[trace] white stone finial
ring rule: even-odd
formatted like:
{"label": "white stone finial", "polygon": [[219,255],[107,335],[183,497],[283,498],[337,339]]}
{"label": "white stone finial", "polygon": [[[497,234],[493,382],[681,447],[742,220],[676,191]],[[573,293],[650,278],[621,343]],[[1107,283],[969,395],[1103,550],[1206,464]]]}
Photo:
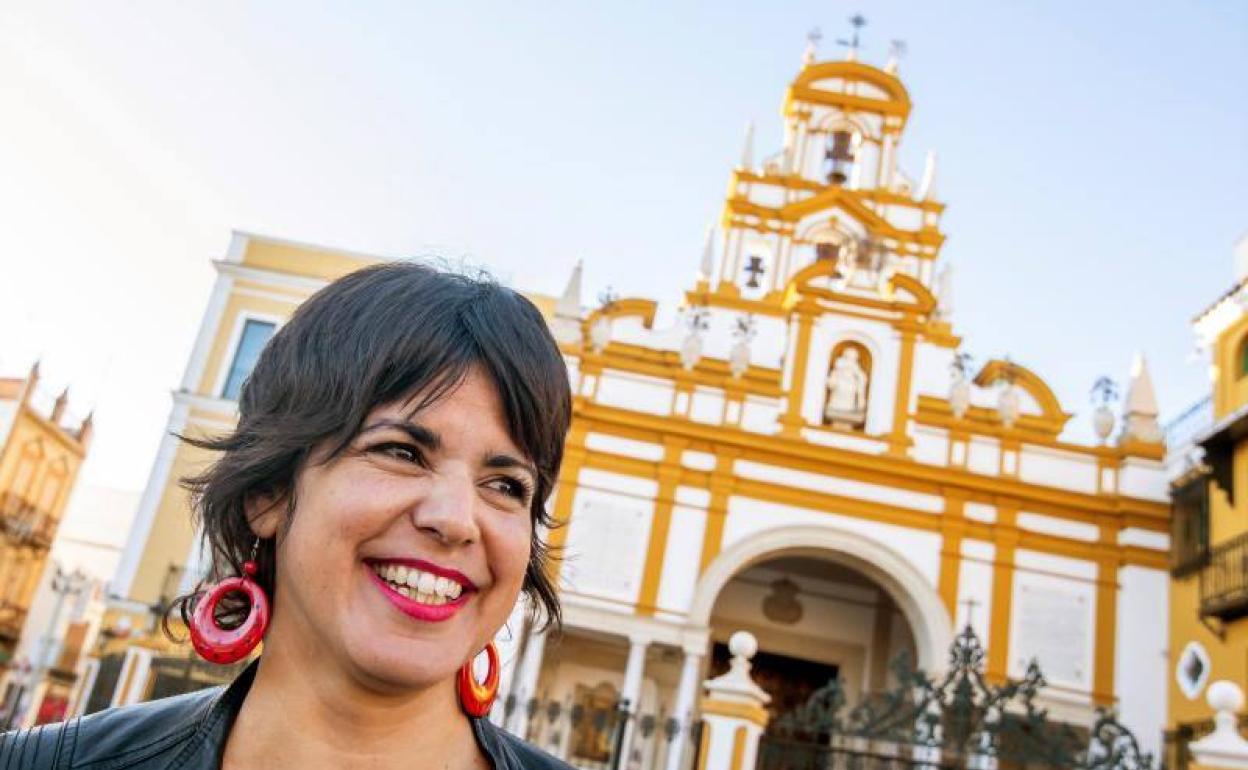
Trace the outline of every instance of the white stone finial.
{"label": "white stone finial", "polygon": [[714,267],[714,237],[716,229],[713,224],[707,228],[704,246],[702,254],[698,277],[699,281],[706,282],[710,282],[712,278]]}
{"label": "white stone finial", "polygon": [[807,35],[807,45],[804,51],[802,58],[803,65],[807,66],[812,64],[816,61],[818,45],[822,38],[821,30],[815,26]]}
{"label": "white stone finial", "polygon": [[1123,416],[1123,430],[1119,441],[1130,440],[1151,443],[1159,443],[1164,439],[1157,419],[1159,412],[1153,387],[1145,358],[1142,353],[1137,352],[1132,363]]}
{"label": "white stone finial", "polygon": [[1220,679],[1209,686],[1206,696],[1207,703],[1216,713],[1229,712],[1233,715],[1243,709],[1245,701],[1245,695],[1239,686],[1230,681]]}
{"label": "white stone finial", "polygon": [[748,631],[741,630],[734,633],[729,639],[729,650],[732,654],[729,671],[704,683],[709,695],[723,700],[767,704],[771,697],[755,683],[750,675],[751,666],[750,659],[756,654],[758,647],[757,638]]}
{"label": "white stone finial", "polygon": [[934,151],[929,150],[926,156],[923,175],[916,196],[918,200],[925,201],[930,201],[935,199],[935,184],[937,168],[937,157]]}
{"label": "white stone finial", "polygon": [[740,165],[743,169],[750,170],[754,167],[753,154],[753,145],[754,125],[753,121],[749,121],[746,126],[744,143]]}
{"label": "white stone finial", "polygon": [[907,48],[905,41],[897,39],[890,41],[889,56],[885,68],[886,73],[896,76],[898,72],[899,68],[900,59],[905,55]]}
{"label": "white stone finial", "polygon": [[574,318],[579,320],[582,311],[581,304],[583,261],[578,259],[574,266],[564,290],[556,305],[556,316]]}
{"label": "white stone finial", "polygon": [[748,631],[741,630],[734,633],[730,638],[728,647],[731,654],[735,657],[741,657],[747,660],[752,659],[757,652],[758,645],[756,637]]}
{"label": "white stone finial", "polygon": [[564,291],[556,302],[552,326],[552,333],[559,342],[576,344],[581,341],[581,316],[582,312],[581,301],[583,261],[577,260]]}
{"label": "white stone finial", "polygon": [[1243,690],[1237,685],[1224,679],[1213,683],[1208,688],[1206,697],[1208,704],[1216,711],[1214,732],[1188,746],[1199,766],[1222,768],[1229,770],[1245,770],[1248,766],[1248,743],[1238,731],[1238,712],[1243,708],[1245,700]]}

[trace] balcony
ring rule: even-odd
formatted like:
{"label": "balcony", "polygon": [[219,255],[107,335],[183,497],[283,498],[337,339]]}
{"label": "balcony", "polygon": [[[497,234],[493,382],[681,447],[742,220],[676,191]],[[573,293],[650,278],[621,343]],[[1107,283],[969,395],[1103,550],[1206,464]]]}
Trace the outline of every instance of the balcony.
{"label": "balcony", "polygon": [[1170,562],[1171,574],[1175,577],[1187,577],[1208,565],[1210,556],[1209,537],[1210,526],[1209,513],[1209,476],[1205,468],[1197,467],[1171,485],[1171,541]]}
{"label": "balcony", "polygon": [[9,541],[19,545],[31,545],[43,549],[50,547],[59,523],[58,519],[47,514],[21,496],[8,492],[0,493],[0,531]]}
{"label": "balcony", "polygon": [[5,601],[0,601],[0,657],[4,656],[3,652],[7,647],[10,651],[20,637],[27,613],[27,608]]}
{"label": "balcony", "polygon": [[1201,569],[1199,582],[1200,594],[1200,616],[1220,619],[1223,623],[1248,615],[1248,532],[1210,549],[1207,564]]}

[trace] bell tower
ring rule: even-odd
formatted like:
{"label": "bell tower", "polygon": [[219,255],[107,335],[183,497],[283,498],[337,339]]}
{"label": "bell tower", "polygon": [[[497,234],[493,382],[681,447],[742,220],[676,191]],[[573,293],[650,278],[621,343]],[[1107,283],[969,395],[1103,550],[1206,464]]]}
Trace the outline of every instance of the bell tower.
{"label": "bell tower", "polygon": [[918,183],[898,168],[897,153],[911,108],[910,96],[896,74],[902,45],[895,41],[889,63],[881,69],[857,60],[857,30],[866,22],[855,16],[853,38],[839,42],[848,49],[844,60],[817,61],[818,32],[811,33],[801,70],[788,88],[782,107],[784,130],[781,148],[754,163],[752,127],[748,130],[741,163],[733,172],[720,223],[723,231],[716,292],[745,299],[776,301],[795,274],[821,260],[833,262],[833,288],[877,294],[895,273],[904,273],[933,290],[933,266],[944,238],[938,227],[944,206],[934,198],[935,158],[929,154],[925,171]]}

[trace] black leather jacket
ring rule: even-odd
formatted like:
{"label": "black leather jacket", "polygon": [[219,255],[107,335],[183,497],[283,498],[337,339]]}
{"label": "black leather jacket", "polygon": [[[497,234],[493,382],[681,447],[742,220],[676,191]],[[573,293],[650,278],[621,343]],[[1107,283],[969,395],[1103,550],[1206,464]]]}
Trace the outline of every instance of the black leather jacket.
{"label": "black leather jacket", "polygon": [[[228,688],[220,687],[125,707],[116,708],[64,722],[0,735],[0,770],[219,770],[226,737],[254,678],[255,664],[251,665]],[[495,770],[573,770],[569,766],[482,719],[471,720],[477,742]]]}

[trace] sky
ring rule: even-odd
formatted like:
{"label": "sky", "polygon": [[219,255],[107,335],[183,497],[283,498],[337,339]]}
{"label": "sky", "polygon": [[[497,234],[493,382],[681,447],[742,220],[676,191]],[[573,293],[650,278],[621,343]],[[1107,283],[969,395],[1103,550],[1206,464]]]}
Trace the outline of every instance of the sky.
{"label": "sky", "polygon": [[1208,391],[1207,367],[1195,353],[1189,320],[1233,283],[1232,246],[1248,229],[1248,4],[1235,0],[1070,2],[1066,1],[601,3],[235,2],[0,2],[0,372],[21,372],[40,357],[48,389],[70,386],[72,411],[96,411],[97,436],[83,474],[85,484],[136,490],[144,485],[214,278],[210,260],[224,255],[232,228],[383,255],[442,256],[484,265],[518,288],[557,294],[577,259],[584,259],[587,299],[604,289],[673,302],[694,278],[706,225],[717,216],[748,120],[756,122],[755,158],[780,148],[783,91],[798,71],[808,29],[823,29],[820,58],[837,58],[853,12],[867,16],[861,58],[882,66],[893,38],[907,43],[900,73],[915,105],[899,157],[915,179],[929,149],[939,156],[938,194],[947,204],[943,258],[954,266],[954,325],[977,361],[1006,355],[1044,376],[1080,424],[1088,421],[1088,390],[1101,374],[1124,380],[1134,351],[1147,354],[1164,416],[1175,414]]}

